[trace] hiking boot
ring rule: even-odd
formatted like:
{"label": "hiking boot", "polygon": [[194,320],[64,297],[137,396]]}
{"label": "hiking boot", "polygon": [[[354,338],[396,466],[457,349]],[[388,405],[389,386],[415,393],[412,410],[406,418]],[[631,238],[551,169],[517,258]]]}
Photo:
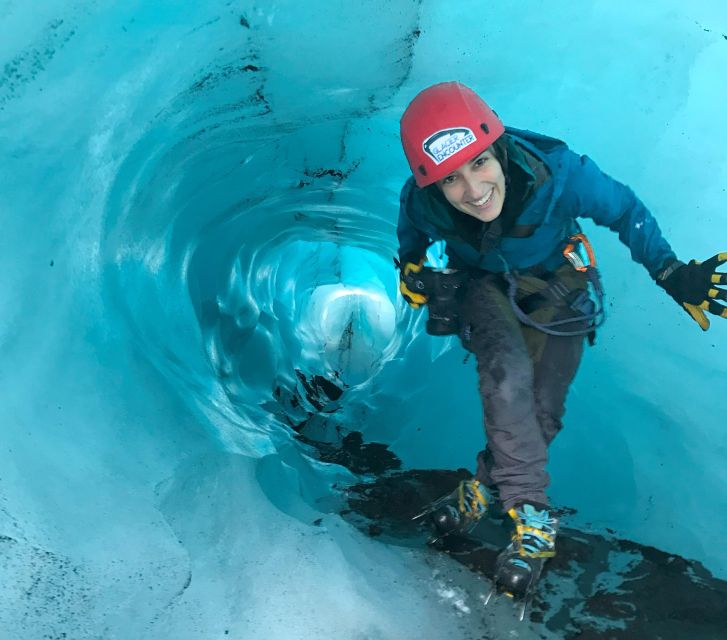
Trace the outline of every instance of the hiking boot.
{"label": "hiking boot", "polygon": [[524,503],[511,509],[507,512],[513,520],[515,527],[511,542],[497,557],[495,572],[495,581],[498,589],[514,597],[527,597],[540,576],[543,566],[547,559],[555,555],[555,545],[558,526],[558,521],[547,506]]}
{"label": "hiking boot", "polygon": [[475,479],[461,481],[456,489],[451,493],[434,502],[429,508],[413,519],[426,519],[431,524],[438,539],[450,534],[463,534],[472,530],[483,516],[487,514],[489,508],[493,501],[493,495],[489,488]]}

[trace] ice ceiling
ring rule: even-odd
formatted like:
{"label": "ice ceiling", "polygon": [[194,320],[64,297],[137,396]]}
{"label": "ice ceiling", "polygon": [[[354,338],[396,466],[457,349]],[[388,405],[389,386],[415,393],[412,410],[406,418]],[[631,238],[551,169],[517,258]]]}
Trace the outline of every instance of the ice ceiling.
{"label": "ice ceiling", "polygon": [[[368,538],[340,518],[340,487],[359,479],[355,470],[323,460],[311,440],[335,447],[352,431],[366,442],[386,444],[406,468],[471,468],[483,438],[474,367],[457,343],[425,334],[423,318],[400,301],[392,261],[399,190],[408,173],[398,140],[398,117],[413,95],[432,82],[457,79],[480,91],[508,124],[560,137],[630,186],[648,203],[681,259],[704,259],[727,248],[727,129],[724,125],[727,57],[727,8],[723,2],[663,0],[657,8],[619,1],[494,3],[436,0],[132,2],[75,1],[35,3],[0,0],[0,405],[3,414],[0,459],[0,636],[10,638],[403,638],[481,637],[482,617],[466,614],[446,597],[447,560]],[[701,561],[716,575],[727,576],[723,544],[727,473],[725,321],[704,334],[662,293],[607,230],[588,229],[600,255],[609,302],[609,320],[585,358],[569,399],[566,428],[552,448],[553,500],[576,510],[574,525],[617,534]],[[305,423],[305,440],[294,428]]]}

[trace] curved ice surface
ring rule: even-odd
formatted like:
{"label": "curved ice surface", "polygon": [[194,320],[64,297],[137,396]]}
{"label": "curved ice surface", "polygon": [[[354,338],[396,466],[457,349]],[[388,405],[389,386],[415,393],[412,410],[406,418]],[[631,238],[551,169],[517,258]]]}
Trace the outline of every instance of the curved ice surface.
{"label": "curved ice surface", "polygon": [[[390,446],[406,467],[469,467],[482,439],[473,365],[453,340],[428,338],[421,317],[400,303],[393,264],[398,191],[407,171],[398,143],[398,117],[409,99],[427,83],[457,78],[484,92],[508,123],[563,137],[635,189],[654,211],[680,256],[704,258],[726,248],[727,129],[722,126],[727,58],[727,11],[722,2],[662,2],[658,11],[624,2],[498,4],[368,0],[344,5],[316,2],[27,3],[0,1],[0,274],[0,402],[4,413],[0,454],[0,636],[11,638],[435,638],[499,633],[499,624],[445,581],[426,550],[406,550],[370,540],[339,519],[340,486],[355,476],[341,465],[323,463],[290,427],[304,421],[309,434],[333,444],[351,430]],[[703,561],[716,574],[727,575],[720,526],[725,509],[725,322],[703,335],[658,291],[607,230],[589,230],[597,242],[610,298],[610,319],[587,358],[571,393],[566,431],[552,449],[553,498],[578,510],[574,524],[603,529]],[[341,392],[302,401],[312,380]]]}

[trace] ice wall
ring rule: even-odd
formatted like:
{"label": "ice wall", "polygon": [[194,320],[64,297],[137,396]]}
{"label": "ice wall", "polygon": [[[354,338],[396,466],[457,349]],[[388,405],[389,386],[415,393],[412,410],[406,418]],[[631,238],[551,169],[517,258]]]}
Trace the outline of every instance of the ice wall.
{"label": "ice wall", "polygon": [[[561,137],[633,187],[653,210],[680,256],[705,258],[727,247],[724,103],[727,56],[727,10],[722,2],[661,2],[658,11],[618,0],[571,3],[390,2],[60,2],[32,4],[0,1],[0,366],[3,445],[0,450],[0,636],[92,638],[366,638],[443,637],[455,624],[476,632],[481,619],[459,617],[436,589],[423,553],[370,542],[339,519],[337,485],[353,478],[346,468],[325,464],[295,439],[289,423],[314,413],[307,426],[320,438],[335,441],[339,431],[360,430],[368,441],[387,442],[407,466],[468,467],[483,441],[473,367],[457,344],[424,335],[422,319],[397,300],[393,256],[398,191],[407,171],[397,140],[398,117],[412,95],[431,82],[458,79],[483,92],[507,123]],[[703,519],[725,513],[725,322],[704,334],[661,292],[607,231],[589,229],[598,247],[610,301],[610,317],[571,391],[566,430],[552,448],[553,499],[578,510],[577,521],[704,561],[716,574],[727,575],[720,530]],[[346,391],[322,410],[291,404],[303,376],[329,379]]]}

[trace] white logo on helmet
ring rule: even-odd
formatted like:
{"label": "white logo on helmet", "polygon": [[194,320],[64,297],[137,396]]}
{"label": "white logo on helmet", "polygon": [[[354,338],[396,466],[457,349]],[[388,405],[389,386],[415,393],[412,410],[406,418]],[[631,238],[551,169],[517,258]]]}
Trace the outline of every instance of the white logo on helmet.
{"label": "white logo on helmet", "polygon": [[477,141],[473,132],[468,127],[459,127],[438,131],[430,136],[423,144],[423,149],[434,161],[438,165],[442,163],[464,148]]}

